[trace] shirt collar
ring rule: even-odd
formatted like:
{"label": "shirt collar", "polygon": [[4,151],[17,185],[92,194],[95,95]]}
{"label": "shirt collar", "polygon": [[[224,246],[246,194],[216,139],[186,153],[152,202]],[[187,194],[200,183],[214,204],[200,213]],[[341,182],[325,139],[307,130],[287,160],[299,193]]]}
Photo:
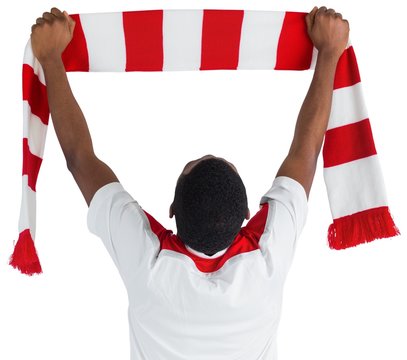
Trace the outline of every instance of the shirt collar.
{"label": "shirt collar", "polygon": [[211,259],[219,257],[223,255],[228,249],[228,248],[222,250],[216,253],[211,256],[209,256],[201,252],[197,251],[193,249],[187,245],[185,244],[186,249],[190,252],[202,258]]}

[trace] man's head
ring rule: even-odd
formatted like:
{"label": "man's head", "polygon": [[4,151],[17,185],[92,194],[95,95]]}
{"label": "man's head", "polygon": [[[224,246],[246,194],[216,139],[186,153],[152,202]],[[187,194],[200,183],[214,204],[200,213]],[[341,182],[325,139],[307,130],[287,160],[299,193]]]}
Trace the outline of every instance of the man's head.
{"label": "man's head", "polygon": [[211,255],[226,248],[230,245],[240,229],[244,219],[250,218],[245,187],[234,165],[221,158],[211,155],[207,155],[187,163],[179,178],[176,186],[174,200],[170,207],[170,217],[175,217],[178,235],[184,243],[195,250]]}

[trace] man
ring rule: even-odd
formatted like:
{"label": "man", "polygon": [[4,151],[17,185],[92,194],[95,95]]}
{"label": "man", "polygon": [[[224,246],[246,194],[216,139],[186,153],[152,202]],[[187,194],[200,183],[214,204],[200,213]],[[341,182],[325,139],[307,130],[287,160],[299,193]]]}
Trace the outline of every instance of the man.
{"label": "man", "polygon": [[[283,286],[291,263],[297,240],[305,222],[307,210],[307,202],[331,108],[334,76],[337,62],[348,42],[349,23],[332,9],[315,7],[306,17],[308,33],[318,51],[318,56],[313,79],[299,114],[291,147],[278,172],[271,188],[262,198],[260,210],[250,219],[245,188],[236,168],[223,158],[207,155],[188,163],[179,177],[169,215],[176,219],[177,235],[166,229],[141,207],[125,190],[112,170],[95,155],[85,119],[72,94],[60,55],[71,40],[75,23],[66,12],[53,8],[38,19],[32,29],[32,45],[34,54],[43,67],[47,85],[49,105],[55,130],[67,162],[68,168],[74,177],[88,205],[88,228],[102,239],[117,267],[128,291],[131,358],[155,360],[190,359],[276,359],[276,334],[280,316]],[[241,229],[244,219],[251,220]]]}

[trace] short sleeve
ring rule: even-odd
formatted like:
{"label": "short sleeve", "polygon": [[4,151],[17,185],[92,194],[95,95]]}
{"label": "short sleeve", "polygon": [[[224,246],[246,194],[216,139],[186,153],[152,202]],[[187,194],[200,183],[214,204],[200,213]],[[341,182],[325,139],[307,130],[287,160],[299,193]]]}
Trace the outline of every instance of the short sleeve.
{"label": "short sleeve", "polygon": [[307,198],[305,190],[301,184],[292,178],[284,176],[280,176],[275,178],[271,188],[267,192],[261,199],[260,204],[268,203],[268,209],[267,220],[263,235],[259,242],[260,248],[268,263],[273,269],[273,271],[278,273],[280,278],[284,279],[291,265],[298,238],[305,224],[308,208]]}
{"label": "short sleeve", "polygon": [[117,267],[122,278],[127,286],[137,274],[140,270],[142,264],[146,262],[153,249],[150,229],[148,225],[148,220],[144,212],[137,202],[133,198],[123,187],[121,183],[117,182],[112,182],[101,187],[94,195],[90,203],[87,216],[87,224],[90,231],[101,239]]}
{"label": "short sleeve", "polygon": [[305,190],[301,184],[292,178],[284,176],[280,176],[275,178],[271,188],[261,199],[260,204],[262,204],[270,200],[274,200],[282,204],[287,209],[290,214],[298,237],[304,227],[308,210],[307,198]]}

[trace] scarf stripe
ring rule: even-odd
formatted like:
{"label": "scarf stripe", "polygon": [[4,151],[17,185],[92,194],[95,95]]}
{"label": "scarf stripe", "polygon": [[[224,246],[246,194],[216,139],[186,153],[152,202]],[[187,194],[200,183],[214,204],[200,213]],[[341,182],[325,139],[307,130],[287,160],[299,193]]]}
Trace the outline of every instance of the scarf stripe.
{"label": "scarf stripe", "polygon": [[163,15],[163,44],[164,60],[163,71],[179,70],[181,71],[190,70],[199,70],[201,62],[201,42],[202,34],[203,10],[166,10]]}
{"label": "scarf stripe", "polygon": [[313,46],[312,42],[308,36],[306,28],[305,18],[305,14],[294,12],[286,12],[278,43],[277,60],[275,70],[304,70],[309,69],[311,65]]}
{"label": "scarf stripe", "polygon": [[36,224],[35,219],[36,211],[35,213],[36,205],[36,193],[28,184],[28,176],[23,174],[22,181],[22,195],[23,193],[21,204],[21,210],[19,222],[19,229],[23,229],[19,232],[26,231],[30,231],[33,238],[35,238],[35,228]]}
{"label": "scarf stripe", "polygon": [[161,71],[163,67],[163,37],[162,32],[163,10],[154,10],[152,11],[128,12],[123,12],[123,24],[127,58],[126,67],[126,71]]}
{"label": "scarf stripe", "polygon": [[[202,49],[200,70],[231,69],[237,69],[239,58],[240,37],[244,12],[241,10],[224,11],[212,10],[204,10],[202,30]],[[227,23],[227,28],[223,25]]]}
{"label": "scarf stripe", "polygon": [[48,105],[47,92],[45,84],[45,79],[42,83],[38,76],[38,75],[34,73],[34,69],[28,65],[24,64],[23,67],[23,100],[27,100],[31,108],[32,113],[38,116],[45,125],[48,125],[49,115],[49,109]]}
{"label": "scarf stripe", "polygon": [[360,121],[369,117],[365,104],[361,84],[360,82],[354,85],[337,89],[333,91],[332,102],[329,122],[327,130],[346,125]]}
{"label": "scarf stripe", "polygon": [[28,143],[28,139],[23,137],[23,167],[22,174],[28,176],[28,186],[34,191],[36,191],[36,184],[39,171],[42,162],[41,158],[31,153]]}
{"label": "scarf stripe", "polygon": [[[122,28],[123,26],[122,16],[119,12],[118,14],[107,14],[87,15],[81,16],[81,21],[83,30],[86,37],[86,44],[88,52],[89,71],[123,71],[126,64],[126,46]],[[104,24],[103,27],[97,25]]]}
{"label": "scarf stripe", "polygon": [[86,19],[86,15],[74,14],[70,16],[76,23],[73,37],[69,45],[65,50],[62,55],[62,59],[64,63],[67,72],[78,71],[89,72],[89,57],[87,41],[85,37],[84,31],[82,25],[82,19]]}
{"label": "scarf stripe", "polygon": [[[242,30],[240,44],[238,64],[238,69],[274,69],[276,64],[277,54],[277,49],[285,15],[283,12],[273,12],[252,11],[245,12],[242,25]],[[261,24],[261,26],[256,26],[256,24]]]}
{"label": "scarf stripe", "polygon": [[[129,12],[70,15],[76,22],[73,39],[62,55],[66,71],[149,71],[239,69],[306,70],[315,68],[318,53],[307,34],[305,20],[306,13],[290,12],[227,10],[146,10]],[[338,62],[334,80],[331,112],[322,152],[324,160],[324,176],[333,219],[328,231],[329,247],[336,249],[342,249],[380,238],[396,236],[399,232],[392,219],[388,208],[383,179],[362,91],[360,75],[353,46],[349,42]],[[22,78],[23,82],[23,180],[19,227],[20,235],[9,263],[28,275],[42,272],[34,245],[35,234],[36,184],[43,156],[49,113],[44,73],[39,61],[33,57],[30,39],[25,49]]]}
{"label": "scarf stripe", "polygon": [[359,72],[356,58],[353,46],[349,46],[344,52],[340,58],[338,62],[334,80],[334,90],[341,88],[350,86],[355,84],[361,81]]}
{"label": "scarf stripe", "polygon": [[27,101],[23,101],[23,110],[24,120],[23,129],[24,127],[23,139],[27,139],[28,146],[32,154],[37,156],[41,158],[43,157],[45,142],[46,133],[48,127],[41,120],[38,116],[34,115],[31,111],[31,107]]}
{"label": "scarf stripe", "polygon": [[[364,120],[332,129],[328,130],[325,135],[325,144],[323,151],[324,167],[326,168],[350,162],[356,160],[371,156],[376,154],[376,150],[370,125],[369,119],[364,119]],[[363,142],[359,140],[363,138]]]}
{"label": "scarf stripe", "polygon": [[331,211],[334,219],[338,219],[351,214],[378,207],[387,206],[387,200],[385,192],[379,190],[385,185],[382,177],[381,172],[378,155],[368,157],[340,165],[324,169],[324,176],[327,187]]}

